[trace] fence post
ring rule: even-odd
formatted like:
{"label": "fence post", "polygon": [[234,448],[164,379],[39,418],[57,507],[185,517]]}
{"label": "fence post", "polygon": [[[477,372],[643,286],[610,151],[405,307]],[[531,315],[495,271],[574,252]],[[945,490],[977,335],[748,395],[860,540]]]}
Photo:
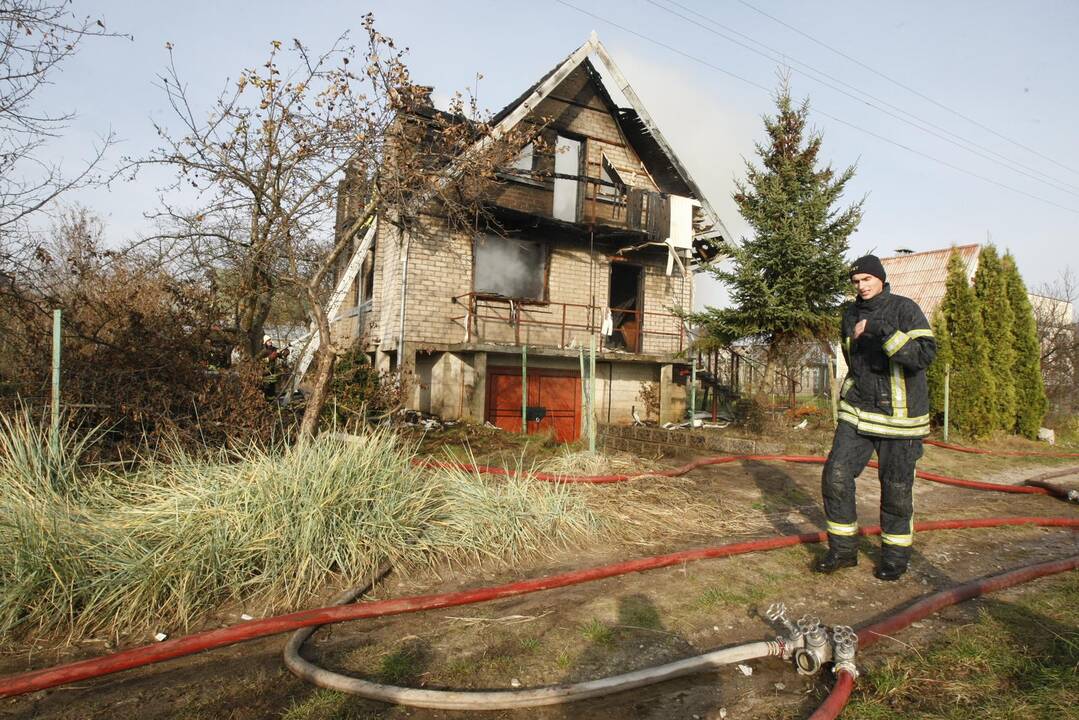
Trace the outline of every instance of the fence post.
{"label": "fence post", "polygon": [[522,427],[522,434],[527,434],[527,417],[528,395],[527,370],[527,346],[523,344],[521,354],[522,393],[521,407]]}
{"label": "fence post", "polygon": [[589,412],[588,423],[589,433],[588,437],[589,441],[589,451],[594,453],[596,449],[596,409],[595,405],[596,387],[595,368],[596,370],[596,336],[593,332],[590,337],[589,388]]}
{"label": "fence post", "polygon": [[949,431],[950,390],[950,362],[945,365],[944,388],[944,414],[943,437],[944,441],[948,443]]}
{"label": "fence post", "polygon": [[581,420],[582,424],[581,429],[586,437],[588,432],[586,423],[588,416],[588,394],[586,380],[586,374],[584,350],[583,347],[578,348],[579,352],[580,377],[581,383],[580,387],[581,391]]}
{"label": "fence post", "polygon": [[696,353],[691,355],[692,359],[690,393],[690,423],[689,427],[691,431],[695,427],[696,401],[696,384],[697,362],[698,358]]}
{"label": "fence post", "polygon": [[838,387],[837,364],[831,356],[827,358],[829,381],[829,392],[833,423],[833,427],[838,427]]}
{"label": "fence post", "polygon": [[50,441],[54,450],[58,449],[59,435],[60,407],[60,374],[61,352],[61,309],[54,309],[53,315],[52,373]]}

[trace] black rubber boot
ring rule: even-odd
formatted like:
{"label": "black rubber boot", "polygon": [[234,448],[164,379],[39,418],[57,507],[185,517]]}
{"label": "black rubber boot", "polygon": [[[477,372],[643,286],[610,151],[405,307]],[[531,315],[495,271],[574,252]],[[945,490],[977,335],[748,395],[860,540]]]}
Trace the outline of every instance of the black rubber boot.
{"label": "black rubber boot", "polygon": [[906,559],[884,557],[874,571],[874,576],[879,580],[887,582],[897,581],[906,572],[908,565]]}
{"label": "black rubber boot", "polygon": [[831,547],[826,554],[815,563],[814,568],[815,572],[829,574],[843,568],[853,567],[858,564],[857,552],[851,553],[840,552]]}

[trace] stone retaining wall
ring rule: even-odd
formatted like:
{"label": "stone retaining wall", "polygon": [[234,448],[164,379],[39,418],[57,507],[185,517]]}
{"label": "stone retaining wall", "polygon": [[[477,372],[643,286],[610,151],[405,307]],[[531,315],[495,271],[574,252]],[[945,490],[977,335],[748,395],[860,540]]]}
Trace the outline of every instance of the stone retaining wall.
{"label": "stone retaining wall", "polygon": [[605,448],[635,453],[644,456],[676,456],[730,454],[777,454],[782,452],[782,447],[775,443],[739,436],[736,431],[708,428],[667,430],[656,427],[632,427],[605,425],[599,428],[599,440]]}

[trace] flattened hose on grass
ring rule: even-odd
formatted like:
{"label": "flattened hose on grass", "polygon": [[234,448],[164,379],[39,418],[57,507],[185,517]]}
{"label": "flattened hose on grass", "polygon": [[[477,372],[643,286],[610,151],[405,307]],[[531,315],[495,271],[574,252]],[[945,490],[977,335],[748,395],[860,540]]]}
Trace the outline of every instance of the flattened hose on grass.
{"label": "flattened hose on grass", "polygon": [[[1030,565],[1000,574],[973,581],[926,596],[903,610],[858,630],[858,642],[860,650],[872,645],[882,637],[886,637],[946,607],[992,592],[1043,577],[1079,568],[1079,554],[1069,558]],[[809,720],[834,720],[846,705],[856,680],[848,671],[842,670],[838,673],[836,683],[826,699],[811,716]]]}
{"label": "flattened hose on grass", "polygon": [[923,439],[925,444],[950,450],[971,454],[998,456],[1025,457],[1070,458],[1079,457],[1079,453],[1050,453],[1026,451],[994,451],[975,448],[928,439]]}
{"label": "flattened hose on grass", "polygon": [[[619,474],[588,476],[563,475],[541,472],[520,472],[501,467],[429,460],[416,461],[422,466],[432,468],[453,469],[502,476],[526,476],[540,481],[571,484],[603,484],[624,482],[639,478],[656,477],[678,477],[704,466],[726,464],[742,461],[778,461],[802,464],[824,464],[827,458],[819,456],[780,455],[731,455],[702,458],[672,469],[632,475]],[[1007,485],[961,479],[926,471],[918,470],[915,477],[933,482],[971,489],[1018,494],[1033,494],[1048,495],[1068,500],[1067,490],[1053,486]],[[870,461],[867,466],[875,468],[880,467],[876,461]]]}
{"label": "flattened hose on grass", "polygon": [[[325,607],[252,621],[85,660],[0,678],[0,697],[8,697],[93,678],[259,638],[310,627],[346,621],[451,607],[515,596],[704,559],[722,557],[825,541],[828,534],[819,532],[779,536],[673,553],[496,586],[451,593],[391,599],[355,605]],[[915,522],[915,532],[942,530],[1032,525],[1046,527],[1079,527],[1079,518],[1047,517],[1006,517]],[[880,535],[880,526],[860,528],[859,534],[865,536]]]}

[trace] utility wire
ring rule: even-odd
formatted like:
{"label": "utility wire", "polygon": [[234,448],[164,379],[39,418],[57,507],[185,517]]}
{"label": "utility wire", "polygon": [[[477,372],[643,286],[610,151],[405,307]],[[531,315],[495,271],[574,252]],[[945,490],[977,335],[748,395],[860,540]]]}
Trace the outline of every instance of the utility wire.
{"label": "utility wire", "polygon": [[841,57],[903,89],[999,138],[1054,164],[1074,174],[1079,175],[1079,171],[1021,142],[1001,133],[986,125],[978,120],[948,106],[912,87],[876,69],[840,50],[753,5],[745,0],[738,0],[741,4],[819,45]]}
{"label": "utility wire", "polygon": [[[1002,166],[1011,171],[1035,180],[1063,193],[1079,196],[1079,186],[1073,185],[967,139],[962,136],[852,85],[753,38],[673,0],[667,2],[692,14],[717,27],[744,38],[766,50],[765,52],[740,41],[718,30],[703,26],[699,22],[653,0],[647,0],[650,4],[699,28],[718,36],[774,62],[799,66],[799,71],[814,81],[884,114],[891,118],[907,124],[973,154]],[[885,106],[911,119],[900,117],[873,103]],[[839,87],[816,76],[821,76],[844,87]],[[853,93],[843,89],[848,87]],[[874,102],[867,102],[865,97]]]}
{"label": "utility wire", "polygon": [[[1011,186],[943,160],[902,143],[817,109],[815,113],[931,161],[988,183],[1051,206],[1079,215],[1079,210]],[[577,6],[565,0],[555,0],[555,2],[631,35],[750,85],[771,95],[771,88],[739,75],[704,59],[685,52],[671,45],[641,33],[595,13]]]}

